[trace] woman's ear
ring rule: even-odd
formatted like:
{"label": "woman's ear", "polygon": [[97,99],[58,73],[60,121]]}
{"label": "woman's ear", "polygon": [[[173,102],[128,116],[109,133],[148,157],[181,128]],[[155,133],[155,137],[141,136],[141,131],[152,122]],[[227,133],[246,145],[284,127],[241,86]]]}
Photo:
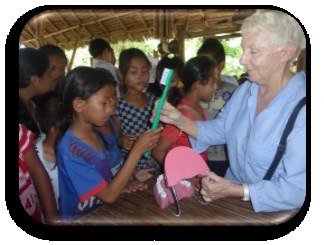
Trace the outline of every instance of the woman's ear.
{"label": "woman's ear", "polygon": [[287,62],[288,61],[293,57],[296,52],[297,48],[295,44],[291,42],[290,42],[284,46],[285,47],[281,49],[281,56],[280,60],[283,62]]}
{"label": "woman's ear", "polygon": [[78,112],[82,112],[87,102],[85,102],[87,101],[82,99],[78,97],[74,99],[72,104],[75,111]]}

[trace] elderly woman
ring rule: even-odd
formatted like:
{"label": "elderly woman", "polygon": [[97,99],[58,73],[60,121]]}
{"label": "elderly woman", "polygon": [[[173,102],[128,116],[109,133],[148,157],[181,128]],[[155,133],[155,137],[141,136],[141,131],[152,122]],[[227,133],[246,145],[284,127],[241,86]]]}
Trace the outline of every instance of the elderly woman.
{"label": "elderly woman", "polygon": [[207,177],[203,178],[201,193],[206,201],[210,201],[225,197],[239,197],[243,200],[251,200],[255,212],[266,212],[298,208],[302,206],[306,195],[306,106],[301,107],[293,128],[287,139],[286,149],[272,177],[266,180],[265,176],[275,157],[278,146],[289,117],[300,100],[306,96],[306,80],[304,71],[294,75],[289,68],[291,63],[296,57],[305,44],[305,38],[302,30],[298,23],[290,16],[280,11],[267,11],[256,13],[245,20],[242,27],[242,41],[243,53],[240,61],[246,68],[250,79],[237,88],[229,101],[214,120],[202,122],[194,122],[185,117],[169,104],[165,103],[160,120],[174,125],[191,136],[190,140],[193,148],[198,152],[202,152],[212,145],[227,144],[230,162],[230,166],[223,178],[207,170]]}

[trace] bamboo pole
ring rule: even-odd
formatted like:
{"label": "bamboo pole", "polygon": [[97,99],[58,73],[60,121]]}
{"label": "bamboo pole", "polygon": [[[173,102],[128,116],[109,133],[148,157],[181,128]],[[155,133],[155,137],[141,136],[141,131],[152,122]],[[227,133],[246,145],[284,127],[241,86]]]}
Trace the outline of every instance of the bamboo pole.
{"label": "bamboo pole", "polygon": [[72,56],[67,69],[68,73],[70,71],[73,63],[76,52],[78,45],[81,34],[81,31],[83,27],[81,26],[80,25],[78,35],[76,41],[74,45]]}

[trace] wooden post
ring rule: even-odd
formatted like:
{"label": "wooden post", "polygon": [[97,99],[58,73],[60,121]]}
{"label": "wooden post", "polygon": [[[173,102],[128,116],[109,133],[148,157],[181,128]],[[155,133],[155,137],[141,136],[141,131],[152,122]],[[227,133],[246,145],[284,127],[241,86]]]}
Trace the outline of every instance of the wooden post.
{"label": "wooden post", "polygon": [[185,35],[184,28],[181,26],[180,25],[177,29],[176,36],[177,41],[178,41],[179,47],[178,56],[183,60],[181,61],[185,62]]}
{"label": "wooden post", "polygon": [[72,56],[68,66],[67,71],[68,72],[70,71],[74,60],[75,55],[78,45],[79,41],[82,28],[82,26],[80,26],[79,29],[78,35],[76,41],[74,45]]}

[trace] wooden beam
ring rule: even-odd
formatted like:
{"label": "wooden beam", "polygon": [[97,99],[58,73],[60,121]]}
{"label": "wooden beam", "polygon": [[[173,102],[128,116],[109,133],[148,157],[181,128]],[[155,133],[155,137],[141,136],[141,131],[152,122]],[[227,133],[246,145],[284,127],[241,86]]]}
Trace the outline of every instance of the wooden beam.
{"label": "wooden beam", "polygon": [[144,26],[144,27],[148,27],[148,25],[145,21],[141,14],[137,11],[136,12],[139,17],[141,21]]}
{"label": "wooden beam", "polygon": [[155,10],[154,11],[153,25],[154,37],[157,39],[159,39],[159,10],[157,9]]}
{"label": "wooden beam", "polygon": [[127,31],[128,30],[126,26],[124,24],[120,19],[121,18],[117,17],[116,18],[120,24],[123,28],[123,29]]}
{"label": "wooden beam", "polygon": [[45,26],[44,22],[46,21],[42,18],[41,14],[40,16],[37,17],[36,24],[36,37],[37,45],[36,43],[37,48],[41,47],[43,45],[44,41],[43,35]]}
{"label": "wooden beam", "polygon": [[[54,23],[51,22],[50,19],[47,19],[48,23],[54,27],[57,31],[59,30]],[[69,40],[69,39],[65,37],[67,36],[63,35],[65,34],[63,33],[61,34],[66,41],[67,43]],[[56,39],[53,37],[52,37],[56,42],[57,43]]]}
{"label": "wooden beam", "polygon": [[175,25],[175,21],[174,12],[172,11],[170,11],[170,27],[172,34],[172,36],[175,36],[176,30]]}
{"label": "wooden beam", "polygon": [[[97,21],[97,22],[101,28],[102,30],[103,28],[103,30],[106,34],[108,37],[110,34],[110,33],[101,22]],[[91,9],[89,9],[89,11],[92,15],[94,19],[98,19],[97,18]],[[110,42],[110,37],[109,40]]]}
{"label": "wooden beam", "polygon": [[184,26],[184,31],[187,31],[189,16],[190,11],[189,13],[190,9],[189,11],[188,9],[187,14]]}
{"label": "wooden beam", "polygon": [[70,62],[69,63],[67,70],[69,72],[71,69],[72,65],[74,61],[75,54],[77,49],[80,37],[82,28],[84,27],[80,26],[79,29],[77,38],[74,45],[73,51]]}
{"label": "wooden beam", "polygon": [[[122,36],[127,36],[129,32],[130,33],[133,34],[139,32],[144,32],[149,30],[147,28],[143,28],[141,29],[134,30],[132,31],[130,30],[126,32],[122,30],[118,31],[111,32],[110,34],[106,36],[105,35],[95,36],[91,37],[94,38],[107,38],[109,37],[114,43],[114,39],[117,39]],[[87,42],[92,40],[88,38],[83,38],[82,41]],[[72,42],[66,43],[59,43],[57,44],[62,44],[60,45],[75,43],[71,41]],[[153,30],[152,26],[150,29],[151,33]]]}
{"label": "wooden beam", "polygon": [[[67,22],[61,15],[58,11],[54,10],[53,10],[56,14],[63,22],[64,23],[66,24],[64,25],[70,26]],[[68,29],[73,31],[74,35],[77,35],[76,31],[74,30],[80,27],[77,25],[76,25],[72,27],[75,27],[70,29],[68,28],[66,29]]]}
{"label": "wooden beam", "polygon": [[83,26],[83,28],[91,39],[92,36],[90,32],[89,32],[85,26],[84,27],[82,23],[73,11],[71,8],[70,11],[75,19],[77,20],[80,26]]}
{"label": "wooden beam", "polygon": [[234,33],[232,34],[225,35],[219,36],[213,36],[213,38],[220,40],[220,39],[235,38],[243,36],[240,34],[242,33]]}
{"label": "wooden beam", "polygon": [[185,36],[184,27],[179,26],[177,29],[176,36],[176,40],[177,40],[179,45],[179,49],[178,53],[179,59],[180,57],[182,61],[185,62]]}
{"label": "wooden beam", "polygon": [[186,32],[186,37],[189,38],[199,37],[206,36],[212,36],[216,34],[219,34],[228,33],[240,31],[240,26],[238,26],[236,27],[228,28],[211,30],[198,32]]}
{"label": "wooden beam", "polygon": [[[29,25],[30,24],[26,24],[25,28],[26,26],[27,28],[28,29],[30,33],[27,32],[28,34],[34,38],[35,38],[36,35],[34,33]],[[26,30],[25,29],[25,31],[26,31]]]}
{"label": "wooden beam", "polygon": [[[99,22],[102,22],[106,20],[122,16],[129,14],[130,13],[112,13],[112,15],[94,20],[82,23],[82,26],[84,26],[92,24]],[[57,32],[52,33],[44,36],[45,38],[60,34],[71,30],[75,33],[73,34],[77,34],[75,30],[76,29],[80,28],[79,27],[78,25],[73,25],[75,26],[68,27],[64,29]],[[68,26],[70,25],[62,18],[58,11],[54,10],[53,10],[62,21]],[[35,40],[36,39],[29,39],[24,42],[31,42]],[[122,25],[124,25],[123,22]],[[126,26],[125,27],[127,30]]]}

